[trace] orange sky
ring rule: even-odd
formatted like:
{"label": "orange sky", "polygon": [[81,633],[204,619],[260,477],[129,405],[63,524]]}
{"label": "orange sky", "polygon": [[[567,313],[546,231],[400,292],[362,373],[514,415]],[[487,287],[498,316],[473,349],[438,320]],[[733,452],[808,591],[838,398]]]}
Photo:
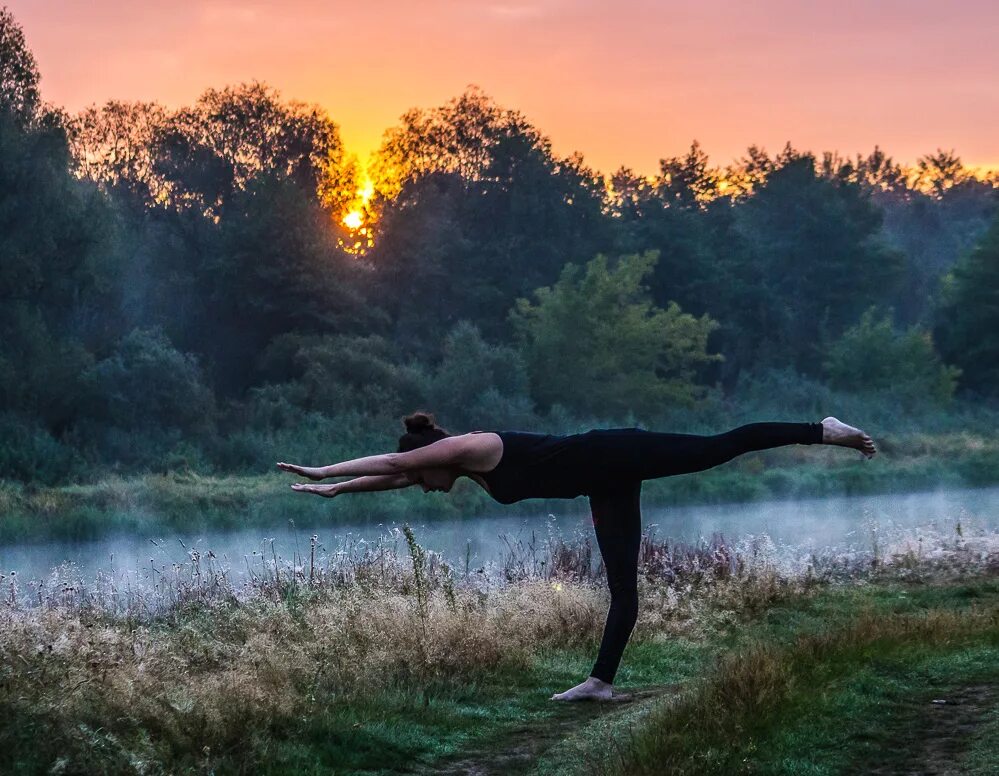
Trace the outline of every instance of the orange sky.
{"label": "orange sky", "polygon": [[655,173],[660,157],[681,154],[696,137],[715,163],[728,164],[754,142],[775,153],[788,140],[801,149],[867,153],[876,142],[899,161],[908,162],[939,147],[955,149],[969,165],[999,167],[999,4],[992,1],[854,0],[701,0],[694,2],[615,0],[356,0],[284,0],[280,3],[257,0],[3,0],[21,24],[41,69],[43,97],[72,111],[106,99],[156,100],[170,107],[192,102],[203,89],[257,79],[277,88],[284,98],[320,103],[340,125],[345,145],[364,160],[406,108],[440,106],[473,82],[504,107],[519,109],[552,140],[557,153],[582,152],[588,164],[607,174],[624,164],[641,173]]}

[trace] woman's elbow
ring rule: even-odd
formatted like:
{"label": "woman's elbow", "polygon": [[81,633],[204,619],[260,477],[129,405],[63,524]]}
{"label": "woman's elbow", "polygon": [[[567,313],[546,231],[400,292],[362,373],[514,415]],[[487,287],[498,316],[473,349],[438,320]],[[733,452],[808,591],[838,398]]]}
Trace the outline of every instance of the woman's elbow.
{"label": "woman's elbow", "polygon": [[403,453],[394,453],[386,453],[386,459],[389,469],[389,473],[397,475],[404,474],[412,469],[407,463]]}

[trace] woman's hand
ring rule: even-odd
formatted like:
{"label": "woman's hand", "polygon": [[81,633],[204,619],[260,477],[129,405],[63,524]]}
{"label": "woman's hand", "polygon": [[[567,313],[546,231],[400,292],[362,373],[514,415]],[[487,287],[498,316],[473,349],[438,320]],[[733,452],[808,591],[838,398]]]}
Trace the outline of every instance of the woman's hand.
{"label": "woman's hand", "polygon": [[313,480],[320,480],[324,478],[323,474],[316,468],[305,467],[283,462],[278,462],[277,467],[282,470]]}
{"label": "woman's hand", "polygon": [[338,495],[337,484],[317,485],[302,483],[295,483],[290,486],[295,491],[311,493],[325,497],[331,498]]}

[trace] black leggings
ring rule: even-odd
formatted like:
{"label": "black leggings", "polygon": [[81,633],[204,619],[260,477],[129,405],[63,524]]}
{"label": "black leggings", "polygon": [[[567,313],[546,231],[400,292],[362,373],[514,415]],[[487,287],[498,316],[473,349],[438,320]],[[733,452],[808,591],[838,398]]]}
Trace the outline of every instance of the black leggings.
{"label": "black leggings", "polygon": [[728,461],[742,453],[793,444],[816,444],[822,441],[821,423],[750,423],[720,435],[707,436],[663,433],[633,429],[618,433],[612,440],[619,454],[605,447],[605,454],[612,455],[614,463],[608,462],[616,476],[614,484],[589,497],[597,542],[606,570],[611,602],[597,659],[590,675],[611,684],[638,616],[638,558],[641,535],[640,493],[643,480],[704,470]]}

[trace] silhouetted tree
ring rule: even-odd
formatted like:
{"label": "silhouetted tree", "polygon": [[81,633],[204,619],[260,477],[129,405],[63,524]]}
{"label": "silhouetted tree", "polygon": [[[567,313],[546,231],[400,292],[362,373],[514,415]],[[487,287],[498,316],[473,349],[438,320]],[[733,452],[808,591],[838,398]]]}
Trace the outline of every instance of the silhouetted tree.
{"label": "silhouetted tree", "polygon": [[996,217],[977,245],[960,260],[948,276],[942,303],[937,315],[937,337],[945,358],[963,369],[961,387],[982,395],[999,396],[999,217]]}
{"label": "silhouetted tree", "polygon": [[273,338],[286,333],[344,333],[371,327],[379,318],[379,307],[368,304],[362,292],[370,273],[339,249],[326,211],[304,190],[287,178],[261,174],[232,196],[217,230],[217,242],[196,275],[195,287],[203,305],[195,320],[201,327],[188,330],[192,348],[204,354],[211,365],[216,385],[227,394],[241,392],[254,382],[255,358]]}
{"label": "silhouetted tree", "polygon": [[290,179],[306,191],[314,194],[333,212],[340,213],[345,203],[353,198],[356,181],[344,179],[343,150],[338,127],[322,109],[296,102],[282,103],[277,92],[260,83],[204,91],[193,106],[173,113],[154,132],[154,171],[166,181],[170,201],[178,205],[189,204],[214,217],[220,216],[224,204],[233,193],[245,187],[252,178],[262,173]]}
{"label": "silhouetted tree", "polygon": [[111,100],[101,107],[91,106],[73,118],[70,127],[70,144],[78,173],[100,184],[106,189],[132,194],[140,208],[169,200],[170,191],[166,182],[155,170],[154,144],[157,134],[164,131],[170,113],[157,103],[143,102],[130,103]]}
{"label": "silhouetted tree", "polygon": [[903,254],[889,248],[880,235],[882,214],[857,184],[823,178],[817,172],[814,156],[788,152],[767,176],[764,183],[737,208],[737,228],[746,243],[745,263],[739,271],[748,292],[724,318],[729,324],[754,334],[754,340],[739,354],[746,364],[783,365],[790,363],[802,371],[814,373],[818,367],[817,348],[828,339],[838,337],[867,307],[878,302],[898,282],[903,266]]}
{"label": "silhouetted tree", "polygon": [[113,251],[114,226],[110,209],[94,186],[73,178],[62,113],[40,106],[37,69],[19,28],[6,8],[0,11],[0,413],[14,413],[35,430],[28,432],[36,440],[40,432],[64,437],[78,418],[83,390],[81,376],[93,361],[93,355],[116,337],[117,286],[115,282],[118,255]]}
{"label": "silhouetted tree", "polygon": [[369,258],[377,273],[377,297],[393,318],[392,337],[409,345],[420,345],[436,358],[441,355],[439,333],[463,319],[475,320],[484,337],[497,342],[507,337],[505,314],[516,298],[543,284],[552,282],[571,255],[592,254],[609,242],[610,226],[603,214],[603,181],[575,155],[561,160],[553,154],[549,143],[517,113],[499,108],[477,88],[471,87],[465,94],[441,108],[406,113],[402,126],[389,131],[372,167],[377,192],[378,240]]}
{"label": "silhouetted tree", "polygon": [[40,104],[39,81],[39,74],[35,58],[27,46],[23,31],[5,5],[0,10],[0,114],[22,127],[31,123],[37,116]]}

